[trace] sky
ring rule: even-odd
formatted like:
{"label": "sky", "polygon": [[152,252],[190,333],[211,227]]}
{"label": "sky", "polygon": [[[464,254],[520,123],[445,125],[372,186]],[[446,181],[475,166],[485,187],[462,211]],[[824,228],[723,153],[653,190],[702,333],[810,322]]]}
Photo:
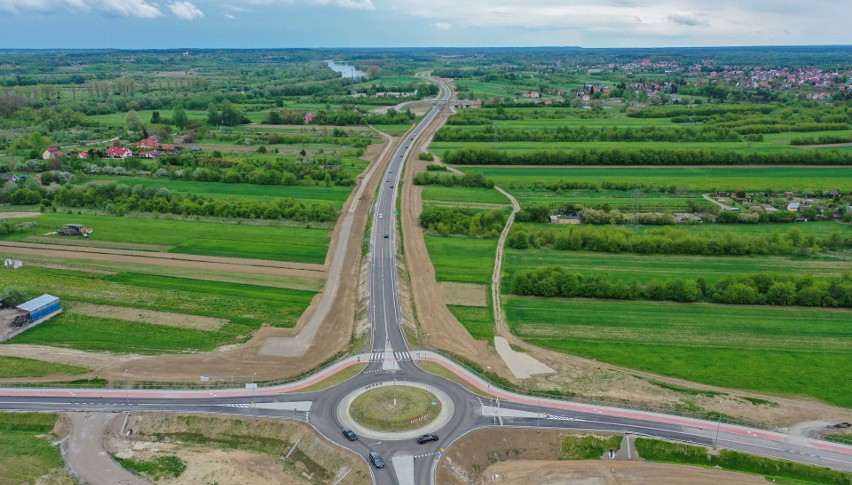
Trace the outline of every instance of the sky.
{"label": "sky", "polygon": [[0,48],[120,48],[124,49],[199,48],[376,47],[561,46],[602,47],[633,47],[852,44],[852,0],[254,0],[0,0]]}

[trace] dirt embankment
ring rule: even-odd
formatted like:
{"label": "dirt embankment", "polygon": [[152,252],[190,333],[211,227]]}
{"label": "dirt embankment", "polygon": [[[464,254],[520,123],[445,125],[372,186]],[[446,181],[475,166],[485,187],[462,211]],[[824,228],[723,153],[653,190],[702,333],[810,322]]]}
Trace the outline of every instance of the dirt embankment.
{"label": "dirt embankment", "polygon": [[[422,151],[425,142],[419,142],[412,149],[413,156],[407,161],[404,177],[401,206],[405,262],[411,278],[411,291],[420,329],[418,333],[426,346],[435,347],[480,363],[484,368],[497,372],[507,377],[511,375],[505,365],[488,346],[486,342],[475,340],[459,321],[449,310],[444,302],[443,291],[436,279],[434,267],[431,262],[425,242],[424,233],[418,222],[422,206],[422,187],[413,185],[413,179],[416,174],[426,170],[426,162],[419,160],[416,155]],[[434,133],[438,129],[446,122],[447,114],[439,115],[437,120],[421,139],[428,141]]]}
{"label": "dirt embankment", "polygon": [[325,440],[312,427],[297,421],[212,416],[208,415],[134,414],[125,421],[121,418],[114,420],[107,432],[105,443],[107,450],[119,457],[143,461],[170,455],[179,457],[188,466],[180,477],[157,482],[178,485],[204,483],[247,483],[266,485],[318,483],[370,484],[370,474],[365,462],[356,455]]}
{"label": "dirt embankment", "polygon": [[714,485],[723,481],[732,484],[753,484],[766,483],[762,477],[704,468],[643,462],[633,451],[632,461],[621,460],[558,461],[561,453],[561,438],[569,433],[556,430],[517,429],[509,428],[490,428],[472,432],[451,445],[437,466],[436,483],[446,485],[487,484],[493,483],[519,485],[577,483],[587,485],[637,485],[646,483],[679,485],[685,483],[705,485]]}

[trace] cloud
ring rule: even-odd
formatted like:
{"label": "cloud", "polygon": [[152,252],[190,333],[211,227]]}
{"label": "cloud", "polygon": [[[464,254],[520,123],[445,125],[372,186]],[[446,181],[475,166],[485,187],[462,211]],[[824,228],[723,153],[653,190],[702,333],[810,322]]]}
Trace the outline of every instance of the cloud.
{"label": "cloud", "polygon": [[233,15],[228,13],[225,13],[224,16],[229,19],[231,20],[235,20],[237,18]]}
{"label": "cloud", "polygon": [[453,26],[451,23],[443,22],[437,22],[430,25],[435,28],[435,29],[445,31],[449,30],[453,28]]}
{"label": "cloud", "polygon": [[43,12],[51,12],[64,9],[80,11],[85,13],[95,12],[111,16],[145,18],[154,18],[162,16],[162,12],[157,4],[148,3],[144,0],[0,0],[0,10],[18,14],[22,10],[33,10]]}
{"label": "cloud", "polygon": [[193,4],[187,1],[179,1],[169,4],[169,8],[174,15],[181,19],[189,21],[204,17],[204,13]]}
{"label": "cloud", "polygon": [[372,0],[337,0],[336,5],[342,8],[360,10],[376,10]]}
{"label": "cloud", "polygon": [[709,27],[709,22],[704,18],[700,18],[688,12],[676,12],[667,17],[668,21],[676,24],[691,27]]}

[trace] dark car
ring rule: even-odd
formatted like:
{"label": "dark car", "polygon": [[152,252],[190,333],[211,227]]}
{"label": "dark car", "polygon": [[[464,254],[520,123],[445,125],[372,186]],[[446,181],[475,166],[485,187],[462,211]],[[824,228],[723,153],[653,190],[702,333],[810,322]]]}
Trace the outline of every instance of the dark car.
{"label": "dark car", "polygon": [[369,457],[370,462],[372,463],[374,467],[379,469],[385,467],[385,463],[379,454],[375,452],[370,452]]}
{"label": "dark car", "polygon": [[342,433],[348,440],[353,441],[357,440],[357,436],[352,430],[347,428],[342,430]]}
{"label": "dark car", "polygon": [[432,434],[425,434],[416,438],[416,440],[418,444],[422,444],[434,441],[438,441],[439,439],[438,435]]}
{"label": "dark car", "polygon": [[389,234],[385,234],[384,237],[385,238],[389,238]]}

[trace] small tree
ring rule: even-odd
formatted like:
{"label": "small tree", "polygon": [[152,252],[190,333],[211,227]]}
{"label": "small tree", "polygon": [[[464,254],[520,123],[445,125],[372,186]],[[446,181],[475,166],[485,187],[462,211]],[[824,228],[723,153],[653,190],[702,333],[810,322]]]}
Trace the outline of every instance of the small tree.
{"label": "small tree", "polygon": [[25,292],[17,287],[11,286],[7,286],[0,295],[0,300],[4,300],[8,306],[16,306],[28,300]]}

